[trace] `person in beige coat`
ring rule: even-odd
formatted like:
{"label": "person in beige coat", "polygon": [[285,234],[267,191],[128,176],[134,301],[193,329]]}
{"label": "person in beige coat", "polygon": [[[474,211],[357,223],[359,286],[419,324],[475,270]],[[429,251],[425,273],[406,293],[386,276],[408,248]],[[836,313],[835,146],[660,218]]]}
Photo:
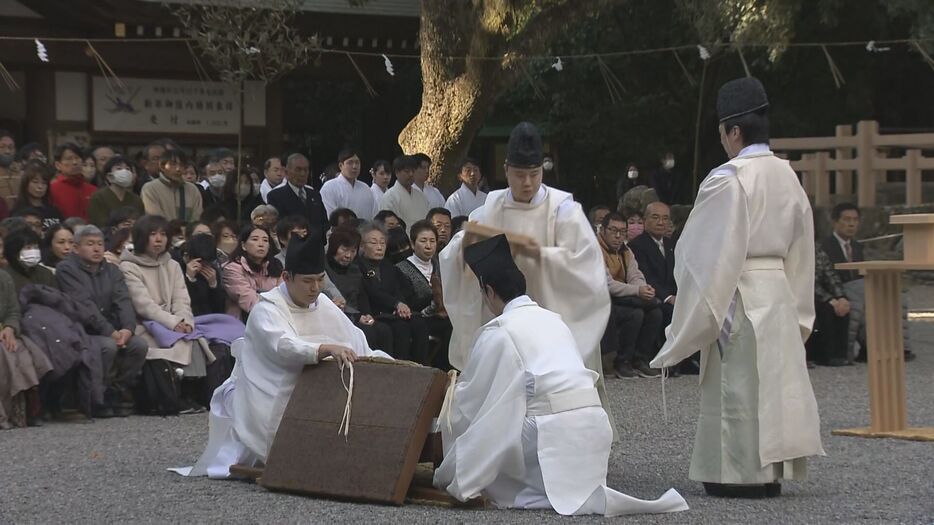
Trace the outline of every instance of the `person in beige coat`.
{"label": "person in beige coat", "polygon": [[131,251],[124,249],[121,255],[120,268],[123,272],[133,305],[140,322],[135,332],[149,343],[148,359],[164,359],[182,366],[185,377],[204,377],[206,364],[203,353],[189,341],[180,340],[170,348],[160,348],[142,323],[149,320],[179,333],[190,333],[194,328],[194,321],[187,289],[181,267],[167,252],[166,220],[162,216],[146,215],[134,223],[132,234],[135,248]]}

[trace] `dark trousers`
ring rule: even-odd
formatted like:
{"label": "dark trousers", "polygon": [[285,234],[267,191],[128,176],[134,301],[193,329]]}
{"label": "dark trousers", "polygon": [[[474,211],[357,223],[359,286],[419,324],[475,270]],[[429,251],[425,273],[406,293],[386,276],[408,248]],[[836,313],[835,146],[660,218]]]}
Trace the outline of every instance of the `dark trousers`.
{"label": "dark trousers", "polygon": [[407,320],[397,318],[383,321],[390,325],[393,336],[393,351],[390,355],[396,359],[413,361],[422,364],[427,364],[429,340],[429,329],[425,317],[414,316]]}
{"label": "dark trousers", "polygon": [[104,382],[104,387],[115,387],[128,391],[136,382],[146,358],[148,351],[148,344],[138,336],[132,336],[124,348],[118,348],[116,343],[110,336],[90,336],[97,340],[101,348],[101,352]]}
{"label": "dark trousers", "polygon": [[849,315],[841,317],[836,315],[832,306],[825,302],[815,302],[815,308],[816,318],[815,329],[807,345],[812,360],[821,364],[825,364],[832,359],[846,360],[847,356],[847,351],[849,327]]}
{"label": "dark trousers", "polygon": [[448,357],[448,350],[450,339],[452,332],[452,325],[448,317],[431,316],[426,318],[428,325],[430,338],[429,361],[428,365],[442,370],[447,371],[451,368]]}
{"label": "dark trousers", "polygon": [[393,329],[386,323],[381,321],[377,321],[370,325],[363,325],[356,321],[354,325],[362,330],[371,349],[381,350],[390,355],[394,355],[393,336]]}
{"label": "dark trousers", "polygon": [[601,353],[618,352],[613,364],[631,364],[635,361],[649,362],[657,352],[656,340],[658,332],[662,324],[662,310],[656,306],[645,308],[612,304],[608,325],[601,343]]}

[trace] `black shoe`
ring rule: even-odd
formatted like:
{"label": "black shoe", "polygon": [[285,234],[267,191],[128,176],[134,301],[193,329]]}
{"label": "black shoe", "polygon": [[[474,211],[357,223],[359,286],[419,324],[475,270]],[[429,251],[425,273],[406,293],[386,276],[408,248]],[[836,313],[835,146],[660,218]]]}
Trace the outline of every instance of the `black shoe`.
{"label": "black shoe", "polygon": [[662,374],[658,369],[654,369],[643,363],[639,363],[633,367],[637,373],[639,377],[650,378],[658,377]]}
{"label": "black shoe", "polygon": [[703,485],[707,494],[714,497],[758,499],[776,497],[781,494],[781,485],[777,483],[745,485],[710,483],[704,482]]}
{"label": "black shoe", "polygon": [[847,362],[845,359],[837,358],[827,360],[824,366],[833,367],[838,367],[847,366]]}
{"label": "black shoe", "polygon": [[622,364],[620,365],[614,365],[615,374],[617,378],[635,378],[640,375],[635,371],[631,365],[627,364]]}
{"label": "black shoe", "polygon": [[124,418],[129,416],[133,414],[133,410],[134,409],[116,405],[111,408],[115,417]]}
{"label": "black shoe", "polygon": [[904,361],[907,362],[913,361],[916,357],[916,354],[915,354],[911,351],[906,350],[904,353]]}

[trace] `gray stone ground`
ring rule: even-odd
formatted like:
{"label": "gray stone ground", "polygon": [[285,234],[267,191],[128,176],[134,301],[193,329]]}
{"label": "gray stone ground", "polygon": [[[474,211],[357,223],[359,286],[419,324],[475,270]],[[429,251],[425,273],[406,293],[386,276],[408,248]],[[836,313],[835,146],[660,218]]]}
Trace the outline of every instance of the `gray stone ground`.
{"label": "gray stone ground", "polygon": [[[404,522],[411,523],[462,522],[533,523],[563,519],[554,513],[541,511],[452,510],[420,506],[393,507],[335,502],[269,492],[251,483],[182,478],[164,469],[194,463],[206,442],[207,416],[197,415],[167,418],[145,417],[98,421],[92,424],[55,424],[40,428],[0,432],[0,523],[224,522],[303,523],[358,522],[365,523]],[[842,368],[817,368],[811,376],[820,406],[826,457],[811,460],[808,482],[784,484],[782,498],[771,500],[725,500],[706,497],[700,485],[687,479],[696,415],[698,390],[694,377],[675,378],[667,383],[669,420],[662,419],[659,381],[646,380],[610,380],[608,385],[621,430],[622,445],[614,448],[609,467],[609,485],[637,497],[654,498],[671,486],[679,490],[692,508],[679,514],[618,518],[629,523],[860,523],[934,523],[934,443],[831,437],[830,430],[868,424],[866,367],[862,365]],[[909,421],[916,425],[934,426],[934,322],[911,322],[910,335],[918,359],[907,366]],[[910,307],[934,309],[934,285],[916,285],[910,291]],[[326,448],[311,443],[308,454],[328,453]],[[573,518],[574,523],[597,521],[598,517]]]}

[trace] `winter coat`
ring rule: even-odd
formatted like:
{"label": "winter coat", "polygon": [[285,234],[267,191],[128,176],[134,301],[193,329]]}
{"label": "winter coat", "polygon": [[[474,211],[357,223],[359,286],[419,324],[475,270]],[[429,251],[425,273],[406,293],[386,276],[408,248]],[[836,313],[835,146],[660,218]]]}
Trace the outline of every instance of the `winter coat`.
{"label": "winter coat", "polygon": [[259,294],[275,288],[280,283],[280,278],[268,275],[269,262],[263,263],[262,270],[258,272],[251,269],[244,256],[236,260],[231,260],[223,266],[222,278],[223,286],[228,295],[227,308],[227,313],[239,319],[246,319],[246,317],[259,300]]}
{"label": "winter coat", "polygon": [[156,260],[146,255],[139,255],[124,249],[121,255],[120,269],[122,270],[139,323],[135,334],[144,338],[149,345],[148,359],[164,359],[183,365],[188,365],[191,361],[192,342],[183,340],[168,348],[160,348],[142,324],[142,321],[154,321],[171,330],[182,322],[195,326],[185,279],[180,265],[165,251]]}
{"label": "winter coat", "polygon": [[93,304],[97,309],[90,325],[85,326],[97,335],[110,336],[113,332],[124,329],[134,332],[136,328],[136,316],[123,275],[119,268],[109,263],[103,262],[94,270],[82,261],[77,254],[72,253],[57,266],[56,278],[60,289],[73,298],[82,302]]}
{"label": "winter coat", "polygon": [[25,286],[19,293],[19,301],[22,306],[20,325],[22,335],[30,339],[45,352],[53,367],[49,375],[52,380],[59,379],[72,369],[77,368],[78,390],[78,401],[82,408],[88,410],[95,404],[103,403],[104,380],[102,366],[100,345],[84,331],[84,326],[89,324],[96,312],[91,304],[80,302],[52,287],[37,284]]}

